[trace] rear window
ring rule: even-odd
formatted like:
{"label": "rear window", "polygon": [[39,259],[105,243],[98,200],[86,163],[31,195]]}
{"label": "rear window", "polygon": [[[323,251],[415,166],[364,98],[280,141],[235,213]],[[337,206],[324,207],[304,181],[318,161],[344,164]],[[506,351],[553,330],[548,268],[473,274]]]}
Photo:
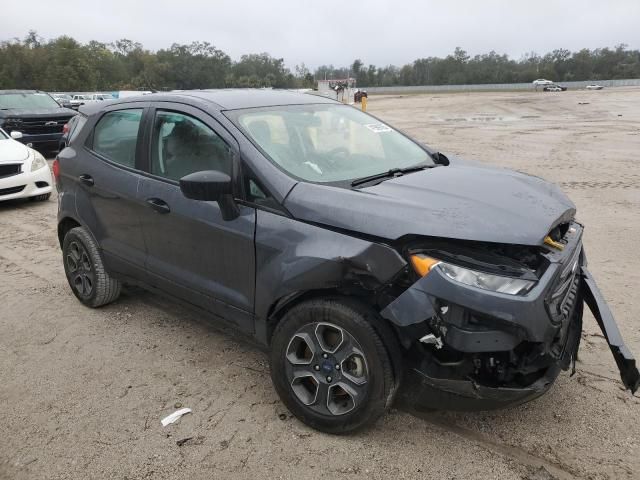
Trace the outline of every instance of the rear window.
{"label": "rear window", "polygon": [[116,163],[133,168],[135,167],[135,155],[139,128],[142,115],[142,109],[129,109],[125,110],[113,111],[106,114],[101,118],[94,129],[93,142],[93,150],[102,156]]}

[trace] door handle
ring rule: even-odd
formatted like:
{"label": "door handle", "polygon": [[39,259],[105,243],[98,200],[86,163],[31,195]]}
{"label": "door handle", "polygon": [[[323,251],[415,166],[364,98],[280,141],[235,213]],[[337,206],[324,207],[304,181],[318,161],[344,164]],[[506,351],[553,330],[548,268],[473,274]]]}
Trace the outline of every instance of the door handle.
{"label": "door handle", "polygon": [[94,185],[94,181],[92,177],[90,175],[86,174],[83,174],[78,177],[80,181],[84,184],[88,186],[92,186]]}
{"label": "door handle", "polygon": [[150,198],[146,200],[147,202],[150,206],[152,208],[159,213],[168,213],[170,212],[170,208],[168,204],[163,200],[158,198]]}

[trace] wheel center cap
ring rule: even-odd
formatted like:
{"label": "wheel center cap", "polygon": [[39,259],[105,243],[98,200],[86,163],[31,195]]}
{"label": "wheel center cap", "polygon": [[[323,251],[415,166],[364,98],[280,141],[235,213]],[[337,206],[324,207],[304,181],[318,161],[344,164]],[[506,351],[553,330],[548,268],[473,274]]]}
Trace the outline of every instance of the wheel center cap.
{"label": "wheel center cap", "polygon": [[333,371],[333,363],[328,360],[326,360],[322,362],[321,367],[322,371],[326,373],[329,373]]}

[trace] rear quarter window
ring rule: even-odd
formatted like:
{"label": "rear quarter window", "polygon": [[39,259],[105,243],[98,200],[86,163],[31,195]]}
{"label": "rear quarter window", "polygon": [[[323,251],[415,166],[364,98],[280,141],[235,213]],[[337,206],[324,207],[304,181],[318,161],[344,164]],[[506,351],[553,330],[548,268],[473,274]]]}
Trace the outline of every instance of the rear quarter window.
{"label": "rear quarter window", "polygon": [[71,143],[78,135],[86,123],[87,119],[84,115],[79,114],[72,118],[69,123],[70,125],[69,138],[68,143]]}

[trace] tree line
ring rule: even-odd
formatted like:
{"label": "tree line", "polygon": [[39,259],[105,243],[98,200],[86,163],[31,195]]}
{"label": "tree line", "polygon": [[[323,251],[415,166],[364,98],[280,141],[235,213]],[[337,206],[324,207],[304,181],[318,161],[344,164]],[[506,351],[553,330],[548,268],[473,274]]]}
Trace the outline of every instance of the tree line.
{"label": "tree line", "polygon": [[622,44],[613,48],[585,49],[575,52],[564,49],[558,49],[544,55],[529,53],[516,60],[495,52],[472,56],[460,47],[445,57],[425,57],[400,67],[368,65],[358,58],[349,66],[322,65],[312,73],[303,63],[292,70],[286,67],[284,58],[276,58],[267,53],[242,55],[238,61],[208,42],[194,42],[190,44],[172,44],[169,48],[153,51],[127,38],[108,43],[93,41],[83,44],[67,35],[45,41],[33,30],[23,39],[13,39],[0,42],[0,89],[39,89],[49,91],[100,91],[140,89],[153,90],[240,87],[315,88],[317,80],[354,77],[358,87],[405,85],[426,85],[530,82],[537,78],[548,78],[556,81],[640,78],[640,52]]}

